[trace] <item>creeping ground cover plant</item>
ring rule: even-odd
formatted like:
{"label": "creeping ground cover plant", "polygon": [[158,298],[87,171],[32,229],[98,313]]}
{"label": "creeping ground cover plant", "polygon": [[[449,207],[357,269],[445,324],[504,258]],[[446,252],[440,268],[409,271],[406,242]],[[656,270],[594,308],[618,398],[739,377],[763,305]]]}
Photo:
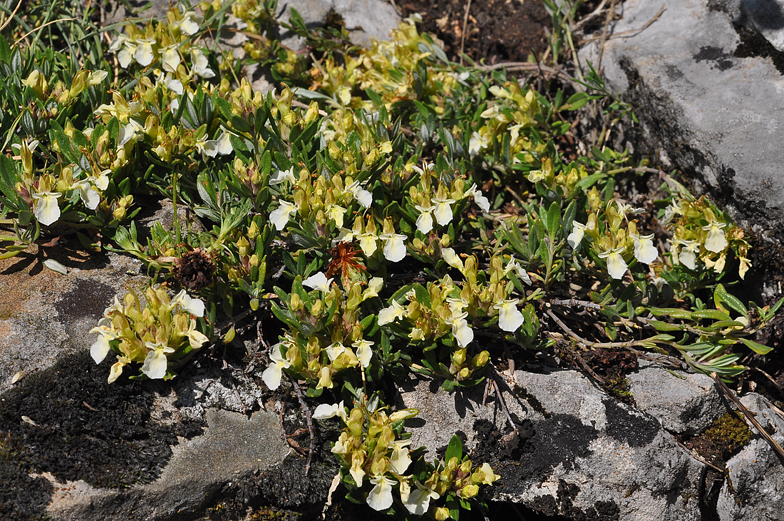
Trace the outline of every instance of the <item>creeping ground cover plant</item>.
{"label": "creeping ground cover plant", "polygon": [[[603,144],[580,140],[574,119],[587,107],[603,108],[606,90],[593,68],[582,82],[526,81],[474,64],[464,66],[451,62],[430,35],[419,33],[415,17],[403,21],[389,39],[363,49],[353,46],[341,25],[311,31],[294,9],[290,21],[279,21],[276,0],[219,1],[171,8],[164,18],[98,28],[82,10],[79,43],[69,48],[63,41],[64,21],[48,11],[33,12],[29,36],[10,28],[0,38],[0,124],[4,141],[0,164],[0,258],[12,257],[51,238],[74,235],[87,251],[111,250],[138,257],[147,267],[148,284],[117,296],[95,328],[91,355],[98,364],[109,358],[108,382],[121,378],[172,379],[183,364],[220,343],[236,347],[243,340],[265,346],[260,378],[272,393],[301,384],[318,404],[312,417],[340,422],[342,432],[332,445],[347,498],[401,518],[459,519],[461,509],[482,508],[483,489],[499,479],[487,462],[473,462],[455,436],[440,461],[426,461],[423,449],[412,447],[404,422],[420,414],[414,409],[395,410],[395,382],[415,373],[434,379],[446,390],[494,382],[496,367],[527,352],[555,348],[576,353],[593,348],[660,352],[678,356],[695,370],[730,380],[745,372],[742,357],[771,351],[754,339],[782,306],[761,307],[733,296],[732,286],[752,268],[745,232],[705,196],[696,198],[672,177]],[[175,211],[172,227],[156,222],[146,230],[135,221],[139,202],[154,195],[169,200]],[[276,84],[268,93],[255,90],[242,71],[253,63],[268,68]],[[241,50],[217,46],[230,16],[247,38]],[[274,38],[281,26],[302,37],[309,52],[294,52]],[[634,197],[630,187],[655,179],[653,197]]]}

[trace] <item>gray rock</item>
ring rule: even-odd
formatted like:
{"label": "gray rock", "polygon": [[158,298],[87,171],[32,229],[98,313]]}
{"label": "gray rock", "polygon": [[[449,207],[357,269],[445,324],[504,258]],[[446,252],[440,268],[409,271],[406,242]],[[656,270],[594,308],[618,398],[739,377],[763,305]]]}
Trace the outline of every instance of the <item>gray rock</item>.
{"label": "gray rock", "polygon": [[[0,294],[4,295],[0,302],[0,392],[6,391],[15,383],[35,372],[51,366],[62,357],[83,350],[88,350],[96,337],[89,333],[117,293],[127,284],[145,284],[146,278],[137,277],[141,263],[131,258],[112,253],[90,256],[59,247],[47,249],[47,256],[36,246],[31,246],[27,251],[13,258],[0,260]],[[50,255],[69,270],[66,275],[45,268],[42,263]]]}
{"label": "gray rock", "polygon": [[[784,463],[765,440],[757,434],[741,451],[727,462],[728,478],[721,489],[717,505],[717,512],[721,521],[731,521],[773,519],[781,519],[784,511]],[[784,420],[763,397],[755,393],[751,393],[741,398],[741,402],[754,414],[757,420],[772,436],[780,445],[784,443]]]}
{"label": "gray rock", "polygon": [[205,414],[209,426],[206,433],[175,447],[174,454],[158,480],[148,485],[135,486],[123,491],[109,491],[94,488],[81,481],[55,485],[56,492],[47,510],[56,520],[71,521],[146,519],[178,519],[188,514],[198,513],[206,507],[220,488],[249,475],[281,464],[290,450],[283,440],[277,415],[269,412],[259,411],[249,417],[233,412],[211,409]]}
{"label": "gray rock", "polygon": [[742,4],[744,17],[743,21],[748,23],[761,33],[774,47],[780,51],[784,51],[784,1],[780,0],[743,0]]}
{"label": "gray rock", "polygon": [[[739,11],[738,1],[674,0],[629,0],[624,4],[623,17],[611,30],[619,36],[606,41],[602,63],[609,87],[622,93],[635,104],[636,114],[641,118],[642,130],[652,148],[664,165],[680,168],[698,193],[709,192],[741,224],[759,230],[769,230],[776,240],[784,238],[784,206],[782,202],[784,179],[780,174],[784,151],[778,144],[784,140],[784,104],[782,76],[770,58],[749,56],[749,48],[738,33],[732,16]],[[596,63],[596,45],[581,54]],[[640,30],[663,7],[662,15],[646,29]]]}
{"label": "gray rock", "polygon": [[504,402],[518,429],[515,435],[497,398],[491,395],[482,406],[483,389],[476,389],[451,394],[440,390],[433,394],[429,384],[421,381],[402,394],[403,403],[420,409],[419,423],[411,422],[412,446],[423,445],[430,451],[430,457],[445,446],[452,433],[459,431],[467,436],[466,448],[477,461],[490,461],[502,478],[492,489],[493,500],[520,503],[544,515],[572,518],[638,520],[700,520],[698,501],[703,465],[683,450],[655,418],[618,402],[593,386],[587,378],[574,371],[556,371],[546,374],[518,371],[509,386],[502,385]]}
{"label": "gray rock", "polygon": [[640,360],[638,371],[628,374],[629,391],[633,394],[637,408],[658,419],[666,430],[672,433],[682,435],[695,435],[709,426],[726,411],[713,381],[704,374],[679,372],[680,378],[662,367],[650,361]]}

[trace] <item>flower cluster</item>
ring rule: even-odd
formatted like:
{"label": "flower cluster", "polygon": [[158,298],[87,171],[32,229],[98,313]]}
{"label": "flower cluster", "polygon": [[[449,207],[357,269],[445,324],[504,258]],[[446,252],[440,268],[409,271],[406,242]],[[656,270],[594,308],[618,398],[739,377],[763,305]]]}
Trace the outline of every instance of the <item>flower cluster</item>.
{"label": "flower cluster", "polygon": [[705,197],[694,199],[690,197],[676,196],[667,207],[662,218],[663,222],[672,229],[672,238],[670,242],[671,259],[674,265],[682,265],[691,270],[697,270],[701,264],[719,274],[724,270],[728,252],[734,251],[739,261],[739,276],[743,279],[751,264],[748,255],[750,245],[744,238],[744,231],[729,220],[726,214],[720,211]]}
{"label": "flower cluster", "polygon": [[200,348],[208,341],[208,337],[198,330],[196,317],[204,317],[205,303],[189,296],[184,290],[171,299],[165,289],[149,287],[144,292],[144,305],[136,291],[129,291],[122,300],[116,297],[114,303],[106,309],[98,325],[89,332],[100,335],[91,347],[91,355],[96,363],[101,363],[112,349],[117,353],[117,362],[112,365],[108,381],[113,382],[120,376],[125,366],[132,363],[142,363],[141,372],[151,379],[172,378],[170,368],[182,363],[187,355]]}
{"label": "flower cluster", "polygon": [[[426,464],[418,450],[415,454],[409,449],[410,441],[401,436],[404,421],[417,415],[418,411],[414,409],[404,409],[388,414],[383,407],[378,407],[378,402],[360,397],[350,411],[343,403],[318,406],[312,417],[322,420],[338,416],[344,425],[340,436],[333,446],[332,451],[341,462],[344,470],[344,482],[363,495],[367,504],[376,511],[387,511],[397,499],[409,513],[421,516],[429,513],[439,519],[448,519],[449,510],[434,503],[441,499],[455,497],[464,500],[476,498],[480,485],[491,485],[499,478],[487,463],[475,469],[470,459],[453,456],[446,463]],[[362,488],[370,489],[366,494]]]}
{"label": "flower cluster", "polygon": [[504,136],[509,136],[509,143],[510,151],[513,155],[522,153],[530,162],[533,158],[530,152],[542,153],[543,147],[538,148],[526,137],[522,131],[539,125],[542,119],[542,113],[535,90],[531,89],[524,93],[517,81],[511,81],[502,86],[491,86],[490,91],[496,99],[489,103],[489,107],[481,113],[482,125],[472,133],[469,142],[468,151],[471,156],[483,153],[502,143]]}

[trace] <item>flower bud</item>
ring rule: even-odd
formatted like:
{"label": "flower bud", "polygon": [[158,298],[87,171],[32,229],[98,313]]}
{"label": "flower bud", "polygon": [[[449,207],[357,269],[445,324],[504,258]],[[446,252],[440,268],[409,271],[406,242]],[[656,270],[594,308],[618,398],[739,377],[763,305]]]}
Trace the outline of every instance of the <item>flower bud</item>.
{"label": "flower bud", "polygon": [[462,380],[466,379],[470,376],[471,372],[469,368],[467,367],[463,367],[459,372],[457,376],[458,376],[458,380]]}
{"label": "flower bud", "polygon": [[473,484],[470,484],[463,487],[460,491],[460,496],[464,499],[469,499],[475,497],[478,493],[479,489],[477,485]]}
{"label": "flower bud", "polygon": [[313,317],[320,318],[324,311],[324,302],[320,299],[314,303],[311,309],[311,314]]}
{"label": "flower bud", "polygon": [[259,300],[254,298],[254,299],[251,300],[249,304],[252,311],[257,311],[259,306]]}
{"label": "flower bud", "polygon": [[434,516],[437,521],[445,521],[450,519],[450,510],[446,507],[438,507],[435,511]]}
{"label": "flower bud", "polygon": [[300,295],[296,293],[292,293],[290,296],[290,300],[289,309],[295,312],[301,310],[303,305]]}
{"label": "flower bud", "polygon": [[463,366],[466,360],[467,351],[466,348],[461,348],[456,351],[451,355],[451,359],[453,364],[459,367]]}
{"label": "flower bud", "polygon": [[223,343],[225,344],[229,344],[234,340],[236,332],[234,327],[232,326],[223,337]]}
{"label": "flower bud", "polygon": [[489,352],[485,350],[474,356],[471,362],[471,366],[475,368],[482,368],[488,363],[489,359]]}

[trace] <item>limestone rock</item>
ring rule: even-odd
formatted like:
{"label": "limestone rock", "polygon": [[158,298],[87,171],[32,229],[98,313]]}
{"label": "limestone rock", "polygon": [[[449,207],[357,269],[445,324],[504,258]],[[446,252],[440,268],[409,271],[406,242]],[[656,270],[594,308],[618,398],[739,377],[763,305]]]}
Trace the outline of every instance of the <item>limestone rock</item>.
{"label": "limestone rock", "polygon": [[680,435],[693,435],[703,430],[709,426],[726,411],[713,381],[705,375],[697,373],[679,373],[679,377],[660,366],[648,361],[640,360],[638,370],[627,375],[629,390],[634,397],[637,408],[657,418],[665,429],[672,433]]}
{"label": "limestone rock", "polygon": [[483,407],[483,389],[471,389],[452,394],[439,390],[433,395],[429,382],[420,381],[401,395],[405,405],[420,408],[420,416],[411,423],[412,446],[425,445],[431,458],[443,450],[452,432],[462,432],[465,436],[465,447],[477,461],[489,461],[503,478],[492,487],[493,500],[521,504],[543,515],[585,519],[618,520],[644,519],[699,520],[700,513],[697,501],[704,466],[681,448],[656,418],[618,402],[593,386],[589,380],[576,371],[562,370],[544,374],[516,371],[513,382],[501,386],[503,401],[517,429],[513,431],[497,396],[489,395]]}
{"label": "limestone rock", "polygon": [[[756,433],[750,443],[726,463],[729,479],[725,481],[718,498],[717,510],[720,521],[736,521],[756,519],[780,519],[784,508],[784,462],[763,438]],[[755,393],[749,393],[740,400],[780,445],[784,443],[784,418],[771,408],[770,404],[761,396]]]}
{"label": "limestone rock", "polygon": [[[784,150],[778,145],[784,138],[784,99],[782,95],[782,72],[771,57],[758,56],[748,31],[735,17],[741,14],[739,0],[629,0],[623,4],[623,18],[615,24],[605,46],[601,64],[611,89],[621,93],[633,103],[651,150],[665,166],[681,169],[700,193],[708,192],[741,224],[759,230],[767,230],[777,239],[784,239],[784,205],[781,197],[784,192],[784,178],[780,174],[780,167],[784,162]],[[596,66],[598,54],[595,46],[582,52],[583,59],[590,59]],[[642,29],[662,9],[661,15],[649,26]]]}

